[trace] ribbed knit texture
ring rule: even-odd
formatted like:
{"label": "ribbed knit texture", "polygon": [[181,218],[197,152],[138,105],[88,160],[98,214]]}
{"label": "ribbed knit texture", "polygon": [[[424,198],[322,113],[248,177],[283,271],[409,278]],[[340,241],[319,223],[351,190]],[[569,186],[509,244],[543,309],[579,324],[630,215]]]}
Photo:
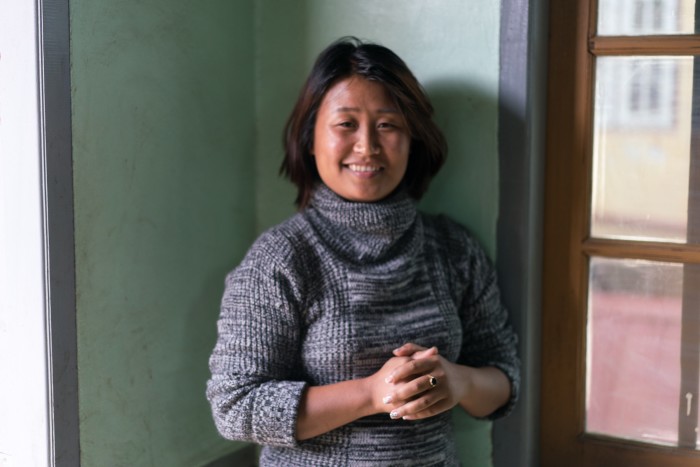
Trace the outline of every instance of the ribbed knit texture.
{"label": "ribbed knit texture", "polygon": [[375,466],[392,465],[447,466],[458,465],[449,412],[421,421],[391,420],[385,413],[362,419],[312,439],[297,443],[294,429],[300,398],[306,385],[322,385],[373,375],[392,355],[391,350],[407,342],[437,347],[441,355],[451,361],[472,366],[496,366],[505,372],[514,387],[510,402],[489,418],[508,414],[518,396],[519,364],[515,351],[516,339],[507,323],[507,315],[500,303],[494,272],[485,254],[464,228],[445,217],[428,216],[417,211],[414,202],[403,191],[377,203],[357,203],[344,200],[321,184],[307,209],[261,235],[239,266],[227,276],[218,327],[219,337],[209,362],[212,375],[206,390],[217,426],[223,437],[263,444],[261,466]]}

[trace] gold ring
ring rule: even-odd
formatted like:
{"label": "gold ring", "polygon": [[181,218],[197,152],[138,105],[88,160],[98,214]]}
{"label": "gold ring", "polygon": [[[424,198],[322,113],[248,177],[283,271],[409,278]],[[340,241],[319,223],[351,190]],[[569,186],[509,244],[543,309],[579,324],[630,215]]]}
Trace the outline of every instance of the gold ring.
{"label": "gold ring", "polygon": [[428,381],[431,388],[433,388],[437,386],[438,384],[438,379],[431,375],[428,375]]}

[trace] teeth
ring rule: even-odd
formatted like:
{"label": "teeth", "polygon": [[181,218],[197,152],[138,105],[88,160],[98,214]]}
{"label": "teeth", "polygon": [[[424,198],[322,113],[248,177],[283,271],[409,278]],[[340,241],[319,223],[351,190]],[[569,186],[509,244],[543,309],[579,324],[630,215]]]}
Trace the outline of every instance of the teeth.
{"label": "teeth", "polygon": [[361,172],[376,172],[382,169],[380,168],[381,167],[361,165],[351,164],[348,166],[352,171]]}

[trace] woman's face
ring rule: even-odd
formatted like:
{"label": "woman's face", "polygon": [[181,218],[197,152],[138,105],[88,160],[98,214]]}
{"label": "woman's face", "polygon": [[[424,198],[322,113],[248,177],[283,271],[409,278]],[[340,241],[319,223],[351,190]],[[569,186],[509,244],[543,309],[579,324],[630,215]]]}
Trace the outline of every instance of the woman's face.
{"label": "woman's face", "polygon": [[350,77],[338,82],[328,90],[319,107],[314,132],[313,154],[319,174],[323,182],[338,195],[348,200],[364,202],[378,201],[392,193],[400,183],[406,171],[410,146],[410,136],[403,116],[382,84],[359,77]]}

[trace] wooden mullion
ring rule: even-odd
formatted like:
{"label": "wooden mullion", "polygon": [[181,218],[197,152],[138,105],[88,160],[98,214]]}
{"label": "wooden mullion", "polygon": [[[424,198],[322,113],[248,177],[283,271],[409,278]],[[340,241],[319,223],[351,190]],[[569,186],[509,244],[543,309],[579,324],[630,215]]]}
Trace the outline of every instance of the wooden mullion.
{"label": "wooden mullion", "polygon": [[549,61],[547,156],[545,182],[545,210],[544,243],[547,247],[543,263],[542,373],[541,396],[543,401],[541,415],[541,463],[543,467],[566,465],[573,467],[582,466],[582,445],[577,441],[584,428],[585,410],[585,332],[586,316],[581,311],[586,303],[586,258],[581,252],[581,242],[586,238],[587,224],[587,181],[582,175],[588,166],[587,147],[589,143],[591,111],[592,56],[587,49],[589,2],[565,2],[550,3],[550,34],[558,39],[549,41]]}
{"label": "wooden mullion", "polygon": [[673,446],[663,446],[599,435],[592,435],[588,434],[583,437],[583,441],[586,447],[584,451],[585,464],[593,466],[667,467],[686,467],[697,466],[700,458],[700,452],[690,449],[684,449]]}
{"label": "wooden mullion", "polygon": [[585,429],[586,313],[588,278],[588,262],[581,245],[588,236],[590,214],[591,158],[594,72],[593,56],[588,52],[587,37],[591,27],[591,5],[587,2],[555,2],[551,4],[550,32],[561,40],[550,42],[550,78],[548,100],[548,128],[546,180],[545,213],[544,243],[550,254],[545,254],[543,269],[544,285],[543,300],[542,383],[541,396],[544,403],[541,415],[542,466],[584,467],[583,444],[579,440]]}
{"label": "wooden mullion", "polygon": [[589,256],[599,256],[611,258],[640,259],[646,260],[696,264],[700,264],[700,245],[696,244],[682,244],[659,242],[653,242],[622,240],[601,239],[587,239],[582,246],[583,252]]}
{"label": "wooden mullion", "polygon": [[[678,445],[687,448],[696,448],[698,437],[698,403],[700,388],[700,313],[700,294],[697,287],[700,282],[700,265],[684,265],[684,274],[681,337],[681,366],[679,400]],[[697,189],[700,185],[700,160],[696,157],[691,157],[689,175],[687,239],[696,243],[700,242],[700,194]],[[691,144],[690,153],[696,155],[700,149],[700,89],[696,81],[693,86],[691,124]],[[700,58],[696,57],[693,64],[694,76],[700,74]],[[700,27],[700,18],[696,13],[695,31]]]}
{"label": "wooden mullion", "polygon": [[588,34],[587,36],[589,39],[597,36],[598,22],[599,0],[588,0],[589,5],[588,12]]}
{"label": "wooden mullion", "polygon": [[588,46],[591,53],[597,56],[617,55],[628,56],[665,55],[696,55],[700,54],[700,35],[657,35],[653,36],[590,36]]}

